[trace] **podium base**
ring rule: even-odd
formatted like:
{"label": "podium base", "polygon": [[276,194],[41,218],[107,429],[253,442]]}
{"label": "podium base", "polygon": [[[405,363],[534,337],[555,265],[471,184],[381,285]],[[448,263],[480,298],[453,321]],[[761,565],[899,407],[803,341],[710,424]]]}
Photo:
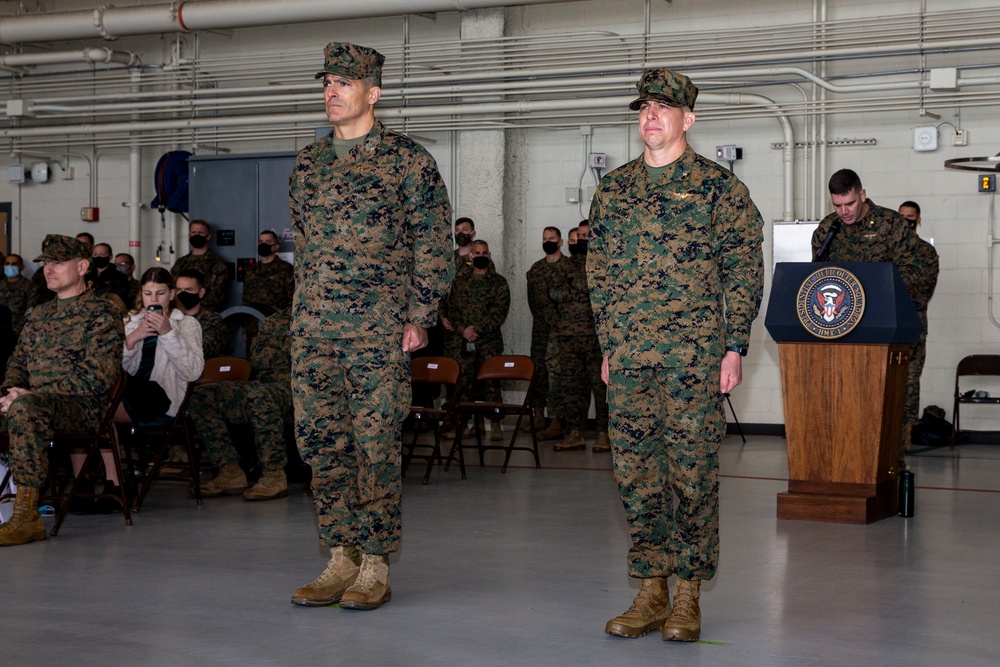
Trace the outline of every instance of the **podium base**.
{"label": "podium base", "polygon": [[898,501],[896,480],[892,479],[876,485],[841,484],[826,482],[789,481],[789,492],[777,494],[777,519],[857,524],[864,525],[896,515]]}

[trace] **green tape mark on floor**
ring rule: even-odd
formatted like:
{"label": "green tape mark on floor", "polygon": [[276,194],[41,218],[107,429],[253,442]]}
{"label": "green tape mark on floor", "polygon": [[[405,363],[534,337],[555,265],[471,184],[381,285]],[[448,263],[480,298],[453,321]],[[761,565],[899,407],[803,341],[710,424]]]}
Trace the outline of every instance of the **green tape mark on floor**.
{"label": "green tape mark on floor", "polygon": [[727,642],[722,642],[702,640],[698,640],[696,643],[715,646],[727,646],[730,644]]}

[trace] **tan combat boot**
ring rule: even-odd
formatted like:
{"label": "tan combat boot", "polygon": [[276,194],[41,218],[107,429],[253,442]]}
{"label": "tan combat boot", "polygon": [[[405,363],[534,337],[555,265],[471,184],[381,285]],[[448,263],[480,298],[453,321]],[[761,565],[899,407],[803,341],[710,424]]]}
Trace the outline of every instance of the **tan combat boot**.
{"label": "tan combat boot", "polygon": [[354,546],[339,546],[331,548],[331,558],[325,570],[311,583],[297,589],[290,600],[294,604],[305,606],[325,606],[333,604],[339,601],[347,588],[353,584],[357,578],[361,559],[358,549]]}
{"label": "tan combat boot", "polygon": [[13,511],[9,521],[0,526],[0,546],[13,546],[46,539],[47,535],[41,516],[38,511],[39,489],[34,487],[18,486],[13,505]]}
{"label": "tan combat boot", "polygon": [[341,600],[341,606],[348,609],[365,610],[371,610],[376,609],[391,599],[391,588],[389,580],[389,565],[387,556],[378,555],[362,554],[360,572],[354,584],[345,591]]}
{"label": "tan combat boot", "polygon": [[501,420],[495,419],[491,420],[490,429],[490,441],[503,441],[504,439]]}
{"label": "tan combat boot", "polygon": [[674,604],[673,609],[662,628],[662,635],[664,640],[693,642],[698,640],[700,636],[700,624],[701,618],[699,605],[700,589],[700,580],[687,580],[678,578],[674,587]]}
{"label": "tan combat boot", "polygon": [[556,451],[568,451],[585,449],[586,446],[583,434],[579,429],[572,429],[565,439],[555,444],[552,448]]}
{"label": "tan combat boot", "polygon": [[485,422],[484,417],[478,415],[475,419],[475,425],[471,422],[465,427],[465,431],[463,433],[463,438],[474,438],[476,433],[476,427],[478,427],[479,433],[484,436],[485,432]]}
{"label": "tan combat boot", "polygon": [[601,453],[610,451],[610,442],[607,430],[599,430],[597,434],[595,442],[591,449],[595,453]]}
{"label": "tan combat boot", "polygon": [[245,473],[238,463],[231,463],[224,466],[219,472],[214,479],[207,483],[202,485],[200,490],[202,497],[216,497],[224,495],[240,495],[246,490],[248,485]]}
{"label": "tan combat boot", "polygon": [[261,477],[254,486],[243,492],[243,498],[247,501],[256,501],[271,500],[288,496],[288,489],[286,476],[283,470],[265,471]]}
{"label": "tan combat boot", "polygon": [[564,438],[564,433],[560,421],[556,418],[552,418],[547,428],[536,433],[536,438],[539,440],[558,440]]}
{"label": "tan combat boot", "polygon": [[661,628],[671,611],[668,580],[665,576],[643,579],[639,591],[628,610],[607,622],[605,633],[622,637],[633,638],[642,637],[652,630]]}
{"label": "tan combat boot", "polygon": [[522,430],[527,433],[534,431],[538,433],[544,430],[545,426],[544,408],[533,408],[532,419],[526,423]]}

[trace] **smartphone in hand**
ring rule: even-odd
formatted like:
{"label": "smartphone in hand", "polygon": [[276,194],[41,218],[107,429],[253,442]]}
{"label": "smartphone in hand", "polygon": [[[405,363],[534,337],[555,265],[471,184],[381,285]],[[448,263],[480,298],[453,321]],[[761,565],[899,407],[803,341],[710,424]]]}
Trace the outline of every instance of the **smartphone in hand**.
{"label": "smartphone in hand", "polygon": [[163,310],[162,306],[158,304],[147,306],[146,310],[152,312],[162,315],[163,314]]}

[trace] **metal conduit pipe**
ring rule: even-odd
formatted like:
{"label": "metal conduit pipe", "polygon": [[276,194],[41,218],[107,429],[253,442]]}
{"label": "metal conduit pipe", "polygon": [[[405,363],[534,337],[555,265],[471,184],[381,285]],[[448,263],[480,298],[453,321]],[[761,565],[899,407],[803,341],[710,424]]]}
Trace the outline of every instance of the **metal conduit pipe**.
{"label": "metal conduit pipe", "polygon": [[[134,132],[152,130],[191,129],[206,127],[235,127],[253,125],[281,124],[291,122],[321,124],[327,121],[325,112],[293,115],[277,114],[267,116],[207,118],[119,123],[52,128],[24,128],[0,131],[0,137],[26,137],[59,134],[91,133],[98,128],[103,132]],[[781,125],[783,136],[783,219],[787,221],[794,219],[793,208],[794,132],[790,122],[780,107],[772,100],[763,96],[738,93],[705,93],[700,96],[702,102],[730,105],[761,104],[770,110]],[[579,99],[532,101],[525,100],[490,103],[475,105],[474,110],[476,114],[506,113],[527,113],[533,111],[554,111],[584,108],[603,108],[626,109],[633,96],[611,97],[584,100]],[[379,116],[386,118],[413,118],[454,113],[454,105],[439,107],[403,107],[380,110]]]}
{"label": "metal conduit pipe", "polygon": [[25,54],[13,54],[0,56],[0,66],[17,67],[23,67],[84,62],[99,64],[119,64],[131,67],[141,64],[139,58],[134,52],[126,51],[117,51],[104,47],[95,47],[80,50]]}
{"label": "metal conduit pipe", "polygon": [[[194,101],[190,99],[123,103],[75,105],[50,104],[40,100],[33,101],[27,106],[31,113],[70,114],[90,114],[123,111],[185,112],[195,107],[231,107],[235,105],[274,105],[278,103],[299,104],[318,103],[314,92],[297,94],[238,96],[219,96],[216,90],[216,97]],[[471,93],[503,95],[523,90],[570,88],[578,91],[589,86],[610,89],[617,85],[628,86],[634,83],[634,75],[610,76],[501,83],[476,84],[461,86],[437,86],[413,88],[396,88],[390,81],[383,96],[387,100],[406,98],[412,104],[419,104],[420,100],[433,96],[448,95],[461,96]],[[929,86],[928,82],[916,81],[888,83],[841,85],[829,83],[800,68],[750,68],[699,72],[694,78],[703,85],[718,76],[727,80],[760,76],[790,75],[806,79],[830,91],[842,93],[916,89]],[[978,78],[973,80],[961,79],[960,85],[983,85],[995,83],[996,79]]]}
{"label": "metal conduit pipe", "polygon": [[574,0],[367,0],[363,2],[348,0],[205,0],[197,2],[180,2],[121,8],[106,5],[98,9],[16,16],[0,19],[0,41],[11,44],[99,38],[110,39],[137,35],[284,25],[320,21],[329,21],[431,12],[440,12],[578,1]]}

